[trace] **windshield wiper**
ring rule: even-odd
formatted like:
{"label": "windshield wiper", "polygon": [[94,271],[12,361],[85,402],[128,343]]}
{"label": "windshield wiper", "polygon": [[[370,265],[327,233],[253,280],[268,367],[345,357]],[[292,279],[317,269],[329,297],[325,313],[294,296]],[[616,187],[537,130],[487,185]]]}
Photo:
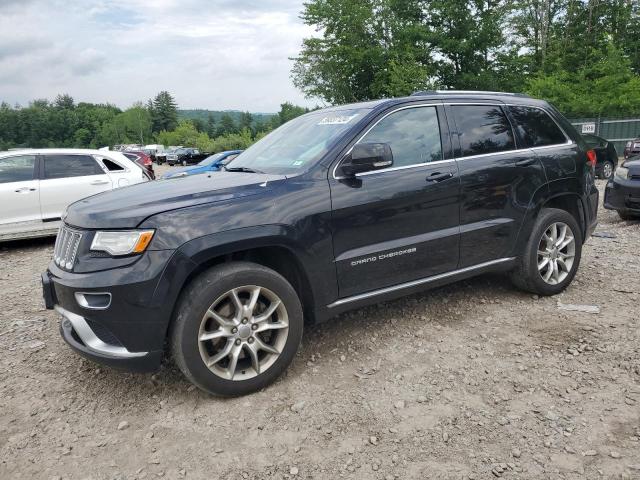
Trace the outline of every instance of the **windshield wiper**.
{"label": "windshield wiper", "polygon": [[247,167],[226,167],[225,165],[224,169],[227,171],[232,172],[258,173],[262,174],[265,173],[265,172]]}

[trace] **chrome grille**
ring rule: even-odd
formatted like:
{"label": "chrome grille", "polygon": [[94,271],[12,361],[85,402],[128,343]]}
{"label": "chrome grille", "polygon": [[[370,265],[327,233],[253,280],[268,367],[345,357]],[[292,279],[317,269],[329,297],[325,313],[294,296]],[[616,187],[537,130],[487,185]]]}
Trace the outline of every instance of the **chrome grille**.
{"label": "chrome grille", "polygon": [[54,255],[53,259],[55,264],[61,268],[67,270],[72,270],[74,265],[80,242],[83,234],[64,225],[62,225],[58,233],[54,249]]}

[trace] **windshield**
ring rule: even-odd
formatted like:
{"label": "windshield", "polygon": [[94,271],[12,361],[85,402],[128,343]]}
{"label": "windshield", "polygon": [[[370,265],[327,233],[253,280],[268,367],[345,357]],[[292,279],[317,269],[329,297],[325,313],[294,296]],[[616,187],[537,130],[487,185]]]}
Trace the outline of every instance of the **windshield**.
{"label": "windshield", "polygon": [[209,166],[211,165],[220,159],[223,155],[222,153],[218,153],[210,156],[198,163],[198,165],[203,166]]}
{"label": "windshield", "polygon": [[286,123],[256,143],[236,158],[228,165],[227,169],[244,169],[273,174],[291,174],[303,172],[326,153],[343,133],[370,111],[366,109],[353,109],[329,112],[325,111],[319,111],[296,118]]}

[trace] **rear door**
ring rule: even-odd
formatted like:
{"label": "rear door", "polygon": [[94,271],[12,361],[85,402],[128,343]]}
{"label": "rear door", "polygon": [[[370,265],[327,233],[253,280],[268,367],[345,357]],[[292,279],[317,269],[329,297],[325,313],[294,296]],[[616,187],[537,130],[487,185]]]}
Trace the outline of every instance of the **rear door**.
{"label": "rear door", "polygon": [[112,181],[93,156],[86,154],[64,154],[48,154],[42,155],[42,165],[40,175],[40,198],[42,217],[45,222],[59,220],[63,211],[69,204],[86,197],[112,189]]}
{"label": "rear door", "polygon": [[458,262],[459,221],[459,177],[455,161],[450,156],[450,142],[443,108],[436,104],[400,108],[385,115],[371,126],[359,142],[388,143],[392,151],[394,163],[391,168],[358,174],[355,178],[342,178],[334,168],[329,178],[332,203],[332,230],[340,296],[344,297],[424,278],[456,269]]}
{"label": "rear door", "polygon": [[39,198],[39,181],[36,173],[37,155],[17,155],[0,158],[0,239],[3,235],[29,232],[42,229],[42,225]]}
{"label": "rear door", "polygon": [[517,235],[535,191],[547,182],[541,162],[532,150],[517,144],[512,126],[504,106],[493,104],[454,104],[447,107],[452,122],[452,138],[457,139],[456,152],[461,180],[460,229],[460,268],[468,267],[494,261],[499,261],[512,256]]}

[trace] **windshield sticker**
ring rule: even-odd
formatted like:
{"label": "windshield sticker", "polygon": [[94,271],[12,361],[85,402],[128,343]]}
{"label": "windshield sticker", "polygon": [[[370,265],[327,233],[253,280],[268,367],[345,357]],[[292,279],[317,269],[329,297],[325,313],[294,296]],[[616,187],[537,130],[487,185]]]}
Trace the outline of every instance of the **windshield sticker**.
{"label": "windshield sticker", "polygon": [[346,124],[350,122],[354,118],[358,116],[358,113],[350,116],[340,116],[324,117],[317,125],[337,125]]}

